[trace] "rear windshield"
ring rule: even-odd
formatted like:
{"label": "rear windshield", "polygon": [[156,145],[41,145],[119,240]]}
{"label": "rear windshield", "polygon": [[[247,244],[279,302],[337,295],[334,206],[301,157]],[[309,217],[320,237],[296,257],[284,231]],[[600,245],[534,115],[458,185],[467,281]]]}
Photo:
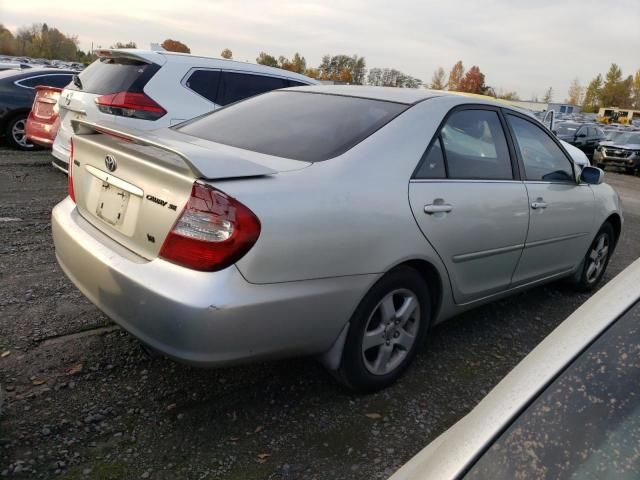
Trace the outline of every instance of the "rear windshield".
{"label": "rear windshield", "polygon": [[186,134],[227,145],[270,155],[310,162],[319,162],[342,154],[370,135],[410,106],[404,104],[352,97],[291,91],[273,91],[213,112],[181,126],[177,129]]}
{"label": "rear windshield", "polygon": [[142,92],[144,87],[149,80],[159,69],[158,65],[145,63],[138,60],[123,58],[108,58],[104,57],[95,61],[78,75],[79,80],[74,81],[68,88],[101,95],[126,91],[133,92]]}

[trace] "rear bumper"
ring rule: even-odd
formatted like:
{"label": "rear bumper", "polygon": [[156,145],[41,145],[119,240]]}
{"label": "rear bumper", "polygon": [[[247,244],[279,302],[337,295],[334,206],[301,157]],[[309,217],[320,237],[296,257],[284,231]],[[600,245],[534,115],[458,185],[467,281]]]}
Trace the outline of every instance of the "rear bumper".
{"label": "rear bumper", "polygon": [[55,207],[52,214],[52,229],[57,259],[64,272],[85,295],[108,316],[144,343],[180,361],[203,366],[216,366],[251,360],[321,353],[329,349],[368,288],[379,276],[365,275],[261,285],[247,283],[235,266],[213,273],[193,271],[159,259],[147,261],[126,250],[96,229],[80,216],[73,202],[68,197]]}
{"label": "rear bumper", "polygon": [[54,139],[50,137],[48,131],[44,130],[44,127],[50,125],[44,124],[40,125],[32,125],[31,127],[27,126],[27,137],[29,141],[42,147],[51,148]]}
{"label": "rear bumper", "polygon": [[33,143],[47,148],[51,148],[54,142],[55,137],[58,130],[59,122],[56,121],[52,122],[46,122],[37,120],[33,115],[33,113],[30,113],[26,125],[26,134],[28,139]]}
{"label": "rear bumper", "polygon": [[68,166],[70,154],[70,149],[66,146],[62,144],[62,142],[56,139],[52,145],[52,155],[57,159],[64,165]]}
{"label": "rear bumper", "polygon": [[52,154],[54,158],[52,161],[52,165],[62,171],[68,174],[68,169],[70,154],[70,150],[66,148],[58,141],[54,141],[52,148]]}

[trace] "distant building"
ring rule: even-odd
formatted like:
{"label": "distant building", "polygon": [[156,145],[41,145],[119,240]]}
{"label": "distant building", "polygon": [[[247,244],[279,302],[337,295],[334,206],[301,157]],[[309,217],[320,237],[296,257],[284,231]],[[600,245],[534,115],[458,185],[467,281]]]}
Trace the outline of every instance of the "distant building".
{"label": "distant building", "polygon": [[553,110],[557,113],[568,114],[577,113],[581,113],[583,107],[564,103],[558,103],[550,102],[552,103],[528,101],[510,101],[510,103],[521,108],[537,112],[542,112],[550,110]]}
{"label": "distant building", "polygon": [[542,112],[547,110],[548,104],[545,102],[526,101],[514,100],[510,100],[509,103],[515,106],[528,110],[536,112]]}
{"label": "distant building", "polygon": [[549,103],[547,109],[548,110],[553,110],[558,113],[564,113],[568,114],[577,113],[582,113],[582,108],[581,106],[564,103]]}

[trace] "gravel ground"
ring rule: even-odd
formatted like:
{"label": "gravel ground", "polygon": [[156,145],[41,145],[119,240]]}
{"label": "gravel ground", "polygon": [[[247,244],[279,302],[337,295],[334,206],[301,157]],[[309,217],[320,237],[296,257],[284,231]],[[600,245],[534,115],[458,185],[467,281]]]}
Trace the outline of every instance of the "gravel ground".
{"label": "gravel ground", "polygon": [[[196,369],[145,355],[132,337],[116,327],[71,285],[56,264],[50,234],[50,209],[66,195],[66,176],[52,168],[47,152],[23,153],[0,149],[0,379],[4,401],[0,423],[0,476],[13,478],[263,479],[383,479],[447,428],[468,412],[509,370],[567,316],[589,297],[558,284],[541,287],[465,314],[434,329],[423,352],[398,384],[372,396],[357,396],[344,391],[313,361],[307,358],[218,370]],[[618,189],[625,205],[625,231],[605,277],[606,282],[636,258],[640,249],[640,179],[607,172],[607,180]]]}

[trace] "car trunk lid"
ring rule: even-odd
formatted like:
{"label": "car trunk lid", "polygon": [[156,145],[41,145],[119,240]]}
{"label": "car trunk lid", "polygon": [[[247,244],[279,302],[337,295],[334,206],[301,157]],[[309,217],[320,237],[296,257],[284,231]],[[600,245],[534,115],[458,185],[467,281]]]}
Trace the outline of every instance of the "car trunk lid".
{"label": "car trunk lid", "polygon": [[193,144],[180,138],[191,138],[168,129],[161,130],[166,136],[132,130],[121,130],[112,125],[98,125],[83,121],[74,121],[72,182],[76,203],[80,214],[97,228],[117,242],[144,258],[151,260],[157,257],[165,239],[177,221],[190,197],[194,182],[230,178],[258,178],[278,173],[277,169],[263,163],[249,160],[242,150],[215,144],[205,146]]}

